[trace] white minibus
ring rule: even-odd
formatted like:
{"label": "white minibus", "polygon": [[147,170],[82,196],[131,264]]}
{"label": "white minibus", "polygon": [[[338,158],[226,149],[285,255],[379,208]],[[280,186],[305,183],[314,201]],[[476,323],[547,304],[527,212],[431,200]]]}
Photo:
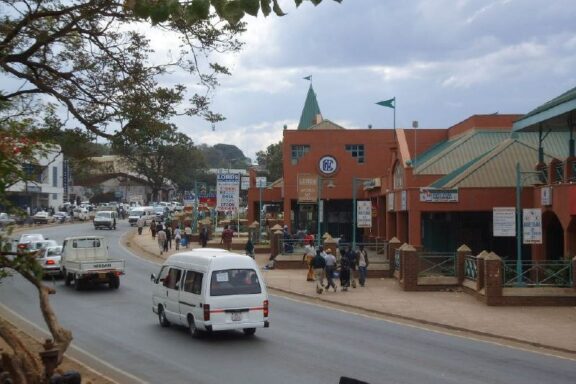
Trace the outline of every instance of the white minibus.
{"label": "white minibus", "polygon": [[152,274],[151,279],[155,285],[153,289],[153,312],[157,314],[161,326],[166,327],[173,324],[187,326],[194,337],[204,332],[241,329],[247,335],[253,335],[257,328],[269,328],[269,301],[266,287],[256,262],[250,257],[220,249],[200,248],[172,255],[163,264],[157,276]]}

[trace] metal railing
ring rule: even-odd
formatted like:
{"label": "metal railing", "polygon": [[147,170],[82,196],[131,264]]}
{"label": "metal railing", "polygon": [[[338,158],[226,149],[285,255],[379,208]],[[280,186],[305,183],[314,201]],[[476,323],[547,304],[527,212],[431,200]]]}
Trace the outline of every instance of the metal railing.
{"label": "metal railing", "polygon": [[400,249],[396,249],[395,251],[394,260],[394,270],[396,271],[400,271],[400,265],[401,261],[400,259],[401,251]]}
{"label": "metal railing", "polygon": [[[356,247],[363,246],[367,252],[369,261],[371,262],[381,260],[387,260],[387,255],[388,241],[379,241],[381,242],[376,241],[377,242],[368,242],[356,243]],[[339,242],[337,246],[340,249],[345,249],[349,246],[351,246],[351,243],[347,243]]]}
{"label": "metal railing", "polygon": [[522,262],[522,268],[521,279],[518,279],[518,275],[516,269],[516,261],[503,261],[503,285],[506,287],[516,287],[520,286],[531,287],[572,287],[573,282],[572,263],[570,260],[561,260],[557,261],[541,261],[537,262],[531,261],[526,261]]}
{"label": "metal railing", "polygon": [[472,255],[466,255],[464,261],[464,278],[469,280],[476,281],[478,280],[478,274],[477,257]]}
{"label": "metal railing", "polygon": [[287,239],[281,238],[279,243],[280,247],[280,253],[284,255],[295,254],[300,254],[300,255],[304,254],[304,241],[300,239]]}
{"label": "metal railing", "polygon": [[425,252],[423,253],[418,253],[419,259],[419,276],[422,277],[443,276],[447,276],[451,277],[456,276],[456,253],[437,253]]}

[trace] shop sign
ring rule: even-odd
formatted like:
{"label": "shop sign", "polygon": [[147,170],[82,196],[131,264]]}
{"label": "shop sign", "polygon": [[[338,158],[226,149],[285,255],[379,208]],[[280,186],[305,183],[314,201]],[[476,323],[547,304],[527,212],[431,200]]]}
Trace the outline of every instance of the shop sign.
{"label": "shop sign", "polygon": [[372,204],[370,200],[362,200],[357,202],[357,228],[372,228]]}
{"label": "shop sign", "polygon": [[541,209],[537,208],[535,209],[523,209],[523,244],[542,244],[542,226]]}
{"label": "shop sign", "polygon": [[249,184],[250,178],[246,176],[242,176],[241,179],[241,190],[248,190],[249,188]]}
{"label": "shop sign", "polygon": [[320,159],[318,164],[320,172],[324,174],[325,175],[330,175],[334,174],[337,170],[337,161],[334,156],[326,155],[328,156],[324,156]]}
{"label": "shop sign", "polygon": [[299,204],[316,203],[318,199],[318,178],[316,175],[308,174],[298,174],[298,200]]}
{"label": "shop sign", "polygon": [[513,207],[493,207],[493,237],[516,237],[516,209]]}
{"label": "shop sign", "polygon": [[217,174],[217,191],[216,195],[217,203],[217,210],[222,211],[228,211],[237,212],[239,205],[239,192],[240,174]]}
{"label": "shop sign", "polygon": [[420,188],[420,202],[458,202],[458,188],[451,189],[429,188]]}

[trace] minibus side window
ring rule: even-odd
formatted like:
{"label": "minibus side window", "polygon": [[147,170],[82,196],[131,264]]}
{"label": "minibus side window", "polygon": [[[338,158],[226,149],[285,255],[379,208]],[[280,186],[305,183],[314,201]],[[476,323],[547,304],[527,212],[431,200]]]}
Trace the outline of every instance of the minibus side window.
{"label": "minibus side window", "polygon": [[171,267],[166,278],[163,283],[166,288],[171,289],[178,289],[182,271],[179,269]]}
{"label": "minibus side window", "polygon": [[187,271],[185,277],[183,290],[195,294],[200,295],[201,293],[203,274],[193,271]]}

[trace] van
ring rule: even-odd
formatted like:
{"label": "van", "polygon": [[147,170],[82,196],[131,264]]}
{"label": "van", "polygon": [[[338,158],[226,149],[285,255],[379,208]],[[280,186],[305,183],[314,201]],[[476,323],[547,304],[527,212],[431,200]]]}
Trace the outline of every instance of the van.
{"label": "van", "polygon": [[143,207],[136,207],[131,209],[129,213],[128,220],[129,224],[132,226],[136,225],[139,218],[142,217],[144,218],[144,225],[148,225],[148,224],[157,217],[153,208],[148,206]]}
{"label": "van", "polygon": [[204,332],[241,329],[247,335],[253,335],[257,328],[269,328],[269,302],[266,286],[256,263],[251,257],[234,253],[222,249],[200,248],[187,252],[183,252],[170,256],[163,264],[158,275],[152,274],[151,279],[155,285],[153,289],[153,311],[158,317],[160,325],[164,327],[174,324],[188,327],[191,334],[195,337]]}
{"label": "van", "polygon": [[97,211],[93,220],[93,225],[96,230],[103,227],[110,229],[108,230],[116,229],[117,213],[116,211]]}

